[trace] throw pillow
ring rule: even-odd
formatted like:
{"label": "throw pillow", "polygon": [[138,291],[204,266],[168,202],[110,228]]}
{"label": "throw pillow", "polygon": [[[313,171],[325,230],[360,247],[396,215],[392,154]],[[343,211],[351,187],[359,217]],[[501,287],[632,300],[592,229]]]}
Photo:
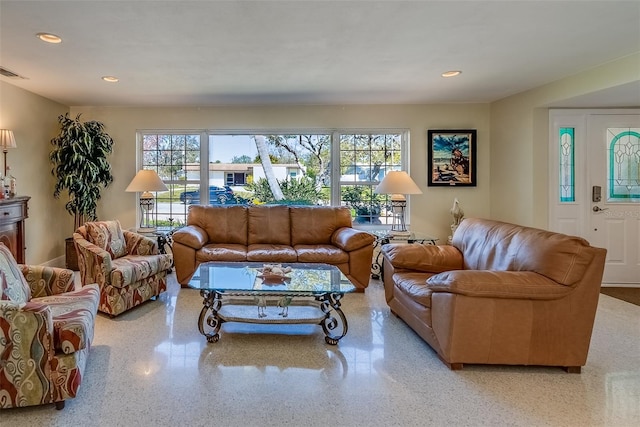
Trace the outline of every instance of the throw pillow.
{"label": "throw pillow", "polygon": [[125,238],[120,224],[118,220],[112,221],[103,221],[87,222],[85,226],[87,234],[87,240],[91,243],[110,253],[113,259],[121,257],[127,254]]}
{"label": "throw pillow", "polygon": [[0,300],[11,301],[18,304],[27,303],[30,299],[31,295],[30,288],[19,267],[8,247],[0,242]]}

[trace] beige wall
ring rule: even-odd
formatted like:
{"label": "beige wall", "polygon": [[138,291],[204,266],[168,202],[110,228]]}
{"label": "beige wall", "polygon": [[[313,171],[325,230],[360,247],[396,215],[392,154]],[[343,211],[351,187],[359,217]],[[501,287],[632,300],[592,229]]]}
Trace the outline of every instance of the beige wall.
{"label": "beige wall", "polygon": [[[410,173],[425,194],[410,196],[411,222],[412,229],[428,233],[445,242],[450,232],[451,217],[449,213],[454,197],[458,198],[467,216],[489,216],[489,161],[490,155],[489,108],[488,104],[469,104],[467,105],[340,106],[242,107],[180,108],[128,108],[106,107],[75,107],[71,109],[72,115],[82,112],[84,120],[95,119],[105,123],[107,132],[115,139],[114,153],[111,160],[114,170],[115,181],[105,193],[98,213],[101,218],[119,218],[125,227],[135,226],[136,210],[135,195],[124,191],[136,171],[136,149],[135,138],[137,129],[169,129],[258,130],[356,128],[389,128],[410,130]],[[425,166],[427,161],[426,138],[427,130],[437,128],[478,129],[478,186],[473,188],[426,187],[427,178]]]}
{"label": "beige wall", "polygon": [[[492,165],[490,181],[491,218],[544,228],[548,225],[548,109],[548,105],[562,105],[562,101],[583,95],[626,84],[640,80],[640,53],[638,53],[547,85],[500,100],[491,104],[491,147],[490,160]],[[590,105],[589,108],[597,108],[601,105]]]}
{"label": "beige wall", "polygon": [[53,196],[54,180],[51,174],[51,167],[48,158],[51,147],[50,141],[58,132],[57,116],[69,112],[69,108],[4,82],[0,80],[0,128],[13,130],[17,147],[8,151],[7,157],[11,172],[16,178],[18,194],[31,196],[29,203],[29,217],[26,221],[26,262],[36,264],[43,263],[64,255],[64,239],[72,236],[73,218],[64,210],[65,199],[56,200]]}

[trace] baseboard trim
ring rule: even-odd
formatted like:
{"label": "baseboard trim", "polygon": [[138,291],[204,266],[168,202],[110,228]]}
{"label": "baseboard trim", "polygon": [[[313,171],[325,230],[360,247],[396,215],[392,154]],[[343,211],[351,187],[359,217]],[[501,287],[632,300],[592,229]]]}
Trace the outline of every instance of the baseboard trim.
{"label": "baseboard trim", "polygon": [[620,284],[614,283],[602,283],[601,287],[613,287],[632,288],[640,288],[640,284],[638,283],[624,283]]}

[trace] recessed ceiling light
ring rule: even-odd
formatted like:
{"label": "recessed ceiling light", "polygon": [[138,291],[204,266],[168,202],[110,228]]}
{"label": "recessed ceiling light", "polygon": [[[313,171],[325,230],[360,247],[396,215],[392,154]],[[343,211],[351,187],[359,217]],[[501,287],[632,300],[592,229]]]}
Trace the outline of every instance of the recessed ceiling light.
{"label": "recessed ceiling light", "polygon": [[452,71],[447,71],[442,73],[441,76],[446,78],[447,77],[452,77],[460,75],[462,72],[458,70],[450,70]]}
{"label": "recessed ceiling light", "polygon": [[103,80],[107,82],[114,83],[119,81],[119,79],[117,77],[113,76],[103,76],[102,79]]}
{"label": "recessed ceiling light", "polygon": [[48,33],[37,33],[36,36],[41,40],[48,43],[57,44],[62,42],[62,39],[58,36],[54,34]]}

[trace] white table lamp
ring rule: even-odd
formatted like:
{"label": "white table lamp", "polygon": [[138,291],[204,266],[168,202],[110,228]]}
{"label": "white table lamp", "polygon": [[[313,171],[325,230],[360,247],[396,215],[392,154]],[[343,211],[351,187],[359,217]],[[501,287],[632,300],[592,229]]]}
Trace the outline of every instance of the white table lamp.
{"label": "white table lamp", "polygon": [[391,202],[393,217],[393,222],[391,230],[392,234],[409,234],[407,229],[405,219],[406,199],[405,194],[422,194],[422,192],[409,175],[404,171],[389,171],[376,188],[374,193],[383,194],[391,194]]}
{"label": "white table lamp", "polygon": [[167,191],[168,188],[154,170],[140,170],[133,179],[125,191],[128,192],[142,192],[139,199],[141,214],[139,231],[144,232],[151,232],[156,230],[156,228],[151,226],[150,218],[150,214],[153,210],[154,206],[154,195],[150,192]]}

